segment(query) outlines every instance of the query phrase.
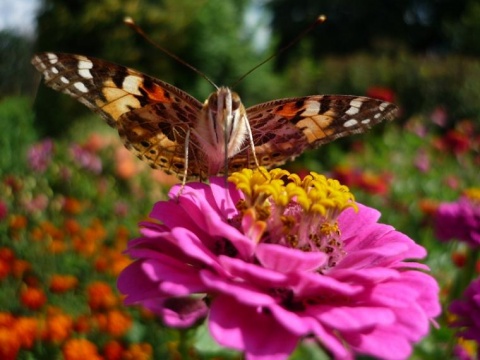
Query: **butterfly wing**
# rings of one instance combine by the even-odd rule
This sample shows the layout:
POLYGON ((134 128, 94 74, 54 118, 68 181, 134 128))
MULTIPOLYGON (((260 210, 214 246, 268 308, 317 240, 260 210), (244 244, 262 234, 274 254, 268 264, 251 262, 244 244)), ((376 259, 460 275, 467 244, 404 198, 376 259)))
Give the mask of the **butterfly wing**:
MULTIPOLYGON (((298 98, 282 99, 260 104, 247 109, 248 116, 255 146, 255 151, 260 165, 268 167, 280 165, 287 161, 291 160, 309 149, 313 149, 341 137, 364 132, 382 121, 394 119, 397 109, 395 105, 384 101, 365 97, 342 95, 317 95, 298 98)), ((232 169, 252 166, 253 160, 248 147, 230 160, 232 169)))
MULTIPOLYGON (((73 97, 104 118, 109 125, 117 129, 126 147, 155 168, 160 168, 169 173, 183 174, 185 146, 185 134, 194 124, 202 107, 200 102, 185 92, 169 84, 131 69, 98 59, 77 55, 54 53, 41 53, 34 56, 31 63, 44 75, 46 85, 73 97)), ((201 172, 193 168, 188 171, 193 174, 201 172)))

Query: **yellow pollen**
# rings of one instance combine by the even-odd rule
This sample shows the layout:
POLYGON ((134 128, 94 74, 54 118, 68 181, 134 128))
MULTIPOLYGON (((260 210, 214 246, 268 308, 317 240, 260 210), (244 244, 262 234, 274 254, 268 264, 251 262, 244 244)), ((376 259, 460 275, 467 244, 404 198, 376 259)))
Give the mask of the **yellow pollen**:
POLYGON ((259 169, 243 169, 242 171, 233 173, 228 179, 236 185, 237 189, 241 190, 245 195, 247 204, 251 206, 263 206, 267 198, 272 203, 279 207, 284 207, 293 201, 299 205, 306 213, 317 214, 324 216, 332 215, 336 216, 348 207, 351 207, 357 210, 353 195, 346 186, 340 184, 337 180, 329 179, 322 175, 312 172, 303 179, 296 174, 291 174, 287 171, 282 169, 275 169, 268 171, 261 166, 259 169), (289 181, 286 185, 284 181, 285 177, 289 181))

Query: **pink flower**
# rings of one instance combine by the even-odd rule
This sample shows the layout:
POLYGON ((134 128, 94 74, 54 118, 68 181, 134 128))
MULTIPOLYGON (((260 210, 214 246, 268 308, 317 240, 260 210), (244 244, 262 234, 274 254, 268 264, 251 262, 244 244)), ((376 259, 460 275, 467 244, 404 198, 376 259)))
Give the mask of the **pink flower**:
POLYGON ((31 146, 27 154, 28 162, 31 169, 38 172, 44 172, 47 168, 51 161, 52 156, 54 147, 52 139, 46 139, 31 146))
POLYGON ((141 237, 130 242, 127 252, 136 259, 119 277, 118 288, 126 295, 125 304, 141 304, 161 316, 166 325, 177 327, 189 327, 206 318, 211 335, 220 345, 244 351, 247 359, 286 359, 302 338, 314 339, 336 358, 351 359, 357 353, 388 359, 406 359, 412 351, 412 345, 428 333, 430 320, 439 314, 438 286, 434 279, 425 273, 426 266, 409 260, 426 256, 426 250, 390 226, 377 223, 381 213, 373 209, 353 202, 353 196, 344 185, 314 173, 302 179, 282 170, 260 171, 245 170, 230 177, 240 190, 225 186, 225 178, 211 178, 210 184, 194 183, 174 187, 170 193, 170 200, 157 202, 150 216, 152 220, 141 224, 141 237))
POLYGON ((100 158, 91 151, 86 149, 81 146, 77 144, 72 144, 70 147, 70 152, 73 159, 77 162, 79 166, 96 174, 100 174, 102 170, 102 163, 100 158))
POLYGON ((458 336, 468 340, 473 340, 480 344, 480 278, 475 279, 477 280, 472 281, 464 293, 463 299, 460 299, 453 301, 448 310, 453 314, 457 316, 457 319, 450 325, 453 327, 459 328, 458 336))
POLYGON ((465 191, 465 195, 455 202, 449 203, 444 203, 440 204, 435 215, 435 230, 437 238, 443 241, 448 241, 454 239, 466 242, 468 245, 476 247, 480 245, 480 189, 476 189, 472 188, 465 191))

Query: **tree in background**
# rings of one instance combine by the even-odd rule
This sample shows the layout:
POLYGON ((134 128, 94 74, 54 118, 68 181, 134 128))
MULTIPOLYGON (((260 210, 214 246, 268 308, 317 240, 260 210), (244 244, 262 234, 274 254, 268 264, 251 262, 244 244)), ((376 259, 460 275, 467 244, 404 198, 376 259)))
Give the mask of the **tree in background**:
POLYGON ((32 79, 34 75, 34 70, 29 61, 32 55, 32 39, 9 30, 4 30, 0 32, 0 98, 10 95, 33 95, 32 79))
MULTIPOLYGON (((440 103, 446 106, 456 116, 473 116, 480 113, 476 98, 477 91, 474 59, 462 56, 480 56, 478 16, 480 12, 480 0, 367 0, 360 2, 349 0, 324 1, 314 0, 247 0, 235 1, 213 0, 131 0, 75 0, 66 2, 61 0, 43 0, 38 19, 36 51, 72 52, 98 57, 140 70, 180 87, 202 100, 214 89, 204 79, 150 45, 122 23, 124 16, 132 16, 151 38, 203 72, 219 85, 229 85, 277 49, 281 48, 295 37, 320 14, 326 14, 328 20, 294 46, 250 75, 236 87, 247 106, 276 98, 323 93, 343 93, 364 94, 370 85, 390 86, 399 95, 408 115, 440 103), (247 27, 246 14, 254 8, 261 13, 264 25, 271 29, 263 53, 257 52, 251 38, 255 31, 247 27), (426 54, 435 56, 435 61, 427 59, 426 54)), ((44 134, 53 135, 62 133, 74 119, 89 111, 73 100, 40 86, 36 106, 38 123, 44 134)))
MULTIPOLYGON (((285 44, 318 14, 327 14, 328 21, 312 36, 311 53, 316 56, 331 54, 347 54, 359 51, 375 52, 389 50, 393 48, 422 53, 429 51, 454 51, 452 32, 447 31, 447 25, 457 23, 459 19, 466 16, 465 11, 471 8, 467 7, 467 3, 479 4, 478 0, 392 0, 387 2, 380 0, 367 0, 360 2, 352 0, 323 1, 313 0, 292 1, 288 0, 277 0, 266 3, 273 15, 272 24, 273 33, 279 37, 278 44, 279 48, 285 44)), ((277 59, 277 63, 280 67, 285 66, 287 59, 296 56, 294 51, 289 51, 277 59)), ((455 49, 461 51, 461 47, 455 49)))

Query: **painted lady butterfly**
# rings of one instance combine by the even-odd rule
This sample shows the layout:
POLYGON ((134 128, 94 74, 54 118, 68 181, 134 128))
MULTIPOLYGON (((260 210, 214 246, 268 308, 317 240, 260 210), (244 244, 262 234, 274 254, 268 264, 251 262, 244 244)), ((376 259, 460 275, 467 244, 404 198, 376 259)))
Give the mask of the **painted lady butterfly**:
POLYGON ((397 110, 396 106, 390 103, 365 97, 338 95, 319 95, 275 100, 245 109, 238 94, 225 87, 221 87, 211 94, 203 104, 185 92, 169 84, 131 69, 101 60, 78 55, 51 53, 43 53, 35 55, 31 63, 44 75, 46 84, 54 89, 70 95, 104 118, 110 126, 116 128, 126 147, 153 167, 189 180, 206 178, 211 175, 223 174, 227 168, 228 173, 257 165, 268 167, 280 165, 304 152, 341 137, 363 132, 384 120, 392 120, 397 110))

